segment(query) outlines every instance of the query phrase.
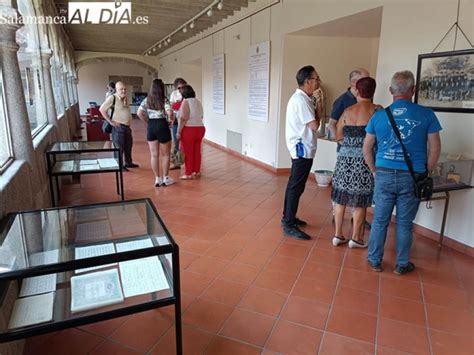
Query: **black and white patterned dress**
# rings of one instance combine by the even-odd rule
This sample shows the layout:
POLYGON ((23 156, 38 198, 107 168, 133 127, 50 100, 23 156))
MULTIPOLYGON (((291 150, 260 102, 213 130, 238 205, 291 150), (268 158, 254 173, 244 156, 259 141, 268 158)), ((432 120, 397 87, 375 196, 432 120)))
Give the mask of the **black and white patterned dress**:
POLYGON ((364 126, 347 125, 343 127, 343 141, 338 155, 332 183, 332 199, 335 203, 348 206, 365 208, 371 206, 373 196, 374 178, 364 160, 362 148, 366 132, 364 126))

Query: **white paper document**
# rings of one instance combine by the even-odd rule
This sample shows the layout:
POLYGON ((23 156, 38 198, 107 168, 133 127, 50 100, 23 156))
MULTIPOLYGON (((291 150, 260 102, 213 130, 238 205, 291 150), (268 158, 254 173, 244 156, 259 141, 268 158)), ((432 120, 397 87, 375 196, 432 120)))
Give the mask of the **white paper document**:
POLYGON ((84 160, 80 160, 80 164, 81 166, 86 165, 94 165, 98 164, 98 163, 97 159, 82 159, 84 160))
POLYGON ((77 312, 100 307, 112 304, 123 302, 123 294, 121 289, 119 277, 117 269, 108 270, 79 276, 71 277, 71 312, 77 312))
POLYGON ((80 171, 86 171, 99 170, 100 168, 99 164, 91 164, 87 165, 80 165, 79 168, 80 171))
POLYGON ((103 159, 98 159, 98 162, 101 169, 112 168, 118 168, 119 166, 119 165, 116 159, 112 158, 101 158, 103 159))
POLYGON ((72 172, 74 167, 74 161, 70 160, 66 161, 60 161, 56 162, 53 168, 53 173, 68 172, 72 172))
MULTIPOLYGON (((96 245, 91 246, 81 247, 75 247, 75 259, 81 259, 110 254, 115 254, 115 249, 113 243, 106 244, 96 245)), ((111 263, 113 264, 102 265, 81 269, 74 270, 77 273, 87 272, 89 271, 114 265, 117 263, 111 263)))
POLYGON ((59 258, 59 251, 58 249, 54 249, 52 250, 44 251, 29 255, 29 262, 30 266, 35 266, 39 265, 52 264, 58 262, 59 258))
POLYGON ((19 299, 15 302, 10 319, 8 327, 10 329, 18 328, 50 321, 53 319, 54 292, 50 293, 34 296, 19 299))
POLYGON ((148 239, 135 240, 126 242, 116 243, 116 248, 117 252, 124 252, 132 250, 142 249, 146 248, 153 247, 153 243, 152 243, 151 239, 147 238, 148 239))
POLYGON ((161 264, 157 256, 147 257, 148 258, 137 259, 121 262, 119 264, 120 272, 122 281, 122 285, 125 297, 130 297, 170 288, 161 264))
POLYGON ((20 297, 35 295, 52 292, 56 290, 57 274, 49 274, 33 277, 27 278, 23 280, 19 296, 20 297))

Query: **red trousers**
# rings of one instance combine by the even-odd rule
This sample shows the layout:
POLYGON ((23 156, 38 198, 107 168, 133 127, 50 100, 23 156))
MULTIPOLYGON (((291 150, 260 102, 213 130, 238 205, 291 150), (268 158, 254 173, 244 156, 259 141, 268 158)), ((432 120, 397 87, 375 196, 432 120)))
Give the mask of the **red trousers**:
POLYGON ((205 131, 205 126, 191 127, 186 126, 182 128, 181 137, 181 145, 184 153, 185 169, 185 175, 190 175, 194 173, 200 172, 202 156, 201 158, 201 144, 204 137, 205 131))

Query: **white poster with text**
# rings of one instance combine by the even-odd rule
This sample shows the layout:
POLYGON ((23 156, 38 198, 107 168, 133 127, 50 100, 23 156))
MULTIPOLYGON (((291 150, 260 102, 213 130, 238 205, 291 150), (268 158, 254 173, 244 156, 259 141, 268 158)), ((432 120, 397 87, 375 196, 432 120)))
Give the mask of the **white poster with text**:
POLYGON ((266 122, 268 122, 269 90, 269 78, 270 42, 264 42, 249 47, 248 58, 249 72, 248 91, 249 95, 248 100, 248 115, 250 119, 266 122))
POLYGON ((212 69, 212 102, 213 112, 220 114, 225 114, 225 54, 220 54, 213 56, 212 69))

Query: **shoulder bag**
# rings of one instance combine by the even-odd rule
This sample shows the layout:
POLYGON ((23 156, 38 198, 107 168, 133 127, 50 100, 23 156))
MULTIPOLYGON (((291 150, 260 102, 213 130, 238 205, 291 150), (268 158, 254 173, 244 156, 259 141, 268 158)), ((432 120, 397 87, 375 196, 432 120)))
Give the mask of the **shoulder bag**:
MULTIPOLYGON (((107 134, 111 134, 113 126, 106 120, 104 118, 104 121, 102 125, 102 131, 107 134)), ((114 119, 113 118, 115 108, 115 104, 116 98, 114 94, 113 96, 113 104, 111 108, 110 120, 114 119)))
POLYGON ((429 200, 433 193, 433 179, 428 176, 428 172, 421 174, 416 174, 413 169, 413 165, 401 137, 400 132, 396 124, 390 109, 391 108, 387 107, 385 109, 392 127, 401 145, 404 156, 405 161, 414 182, 415 192, 415 196, 420 199, 429 200))

